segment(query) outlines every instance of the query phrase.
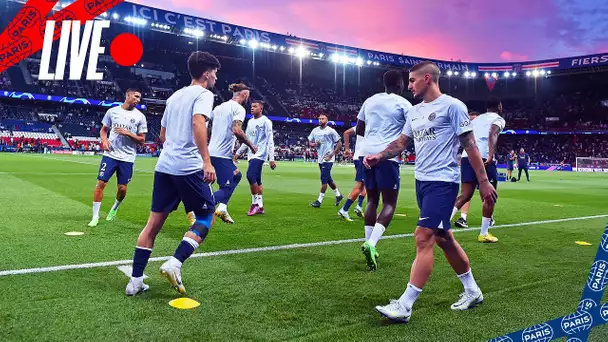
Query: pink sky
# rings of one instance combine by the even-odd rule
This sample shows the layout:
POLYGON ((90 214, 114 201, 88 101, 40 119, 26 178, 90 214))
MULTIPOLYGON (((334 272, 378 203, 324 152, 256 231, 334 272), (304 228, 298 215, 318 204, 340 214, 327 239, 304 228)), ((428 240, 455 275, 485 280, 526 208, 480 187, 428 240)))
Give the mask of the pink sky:
POLYGON ((290 33, 302 38, 307 38, 386 52, 447 60, 454 59, 476 62, 489 62, 535 60, 595 53, 608 52, 608 0, 414 0, 269 0, 247 1, 224 0, 135 0, 142 4, 199 17, 207 18, 277 33, 290 33))

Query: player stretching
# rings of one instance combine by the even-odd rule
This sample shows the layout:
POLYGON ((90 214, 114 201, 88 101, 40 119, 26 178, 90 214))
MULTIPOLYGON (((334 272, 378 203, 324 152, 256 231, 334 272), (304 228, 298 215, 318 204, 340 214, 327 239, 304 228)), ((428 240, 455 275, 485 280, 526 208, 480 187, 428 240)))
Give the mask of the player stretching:
POLYGON ((187 212, 194 211, 197 220, 184 236, 173 256, 160 267, 161 272, 178 292, 184 295, 185 289, 181 277, 181 267, 205 239, 214 222, 215 202, 210 184, 215 180, 215 171, 211 163, 207 142, 208 134, 206 124, 213 110, 214 96, 208 89, 213 87, 217 79, 216 73, 220 66, 219 61, 209 53, 197 51, 191 54, 188 59, 188 69, 192 79, 191 85, 178 90, 168 98, 161 124, 165 129, 165 141, 155 169, 151 211, 147 222, 137 241, 137 246, 134 253, 132 276, 126 288, 126 295, 134 295, 150 288, 143 281, 144 270, 148 262, 156 238, 169 214, 176 209, 182 201, 187 212))
POLYGON ((218 204, 215 215, 227 223, 233 224, 234 222, 227 210, 227 205, 233 193, 241 179, 242 175, 233 162, 234 155, 233 150, 236 139, 257 153, 257 149, 252 143, 242 129, 242 125, 245 119, 245 109, 243 106, 249 98, 250 94, 249 89, 244 83, 230 85, 229 90, 234 94, 232 99, 218 106, 213 110, 212 119, 213 123, 209 148, 212 164, 216 171, 219 190, 214 193, 215 200, 218 204))
POLYGON ((262 169, 265 161, 269 160, 270 167, 274 170, 276 166, 274 159, 274 148, 273 127, 272 123, 263 113, 264 105, 262 101, 253 101, 251 108, 253 118, 248 121, 246 133, 253 145, 257 147, 257 151, 244 144, 239 149, 234 157, 234 161, 237 162, 239 157, 248 149, 248 155, 249 165, 247 171, 247 179, 250 185, 250 189, 252 197, 252 204, 250 209, 246 215, 253 216, 259 214, 264 214, 262 176, 262 169))
POLYGON ((339 210, 338 214, 346 220, 348 221, 352 221, 348 213, 350 208, 356 199, 358 198, 358 203, 354 211, 358 217, 363 217, 362 208, 363 202, 366 195, 366 191, 364 185, 364 171, 362 161, 363 156, 361 152, 362 150, 365 138, 361 136, 356 137, 355 149, 354 156, 350 149, 350 140, 352 135, 355 134, 355 126, 345 131, 343 135, 345 147, 344 155, 348 157, 348 156, 352 155, 356 173, 355 176, 355 185, 348 196, 344 206, 339 210))
MULTIPOLYGON (((358 116, 357 133, 365 137, 365 143, 363 147, 363 155, 369 155, 376 154, 381 152, 401 135, 409 112, 412 107, 411 103, 401 96, 405 87, 403 75, 399 70, 389 70, 383 76, 385 92, 374 95, 364 102, 358 116)), ((364 181, 368 196, 368 202, 365 213, 365 236, 366 240, 361 247, 362 252, 366 259, 367 265, 372 271, 377 268, 377 256, 376 245, 389 225, 394 215, 398 198, 400 186, 400 168, 396 157, 403 151, 396 155, 371 165, 366 165, 364 181), (377 211, 380 200, 382 195, 382 209, 378 215, 377 211)))
MULTIPOLYGON (((500 115, 502 112, 502 105, 500 100, 495 97, 490 97, 487 101, 487 112, 478 116, 471 121, 471 125, 479 151, 485 165, 485 170, 490 183, 496 190, 498 182, 498 174, 494 157, 499 134, 505 128, 505 121, 500 115)), ((479 183, 475 171, 472 166, 466 150, 462 153, 461 166, 461 194, 457 199, 451 215, 454 216, 464 205, 470 201, 479 183)), ((491 225, 495 202, 484 203, 482 211, 482 222, 480 235, 478 237, 478 242, 489 243, 495 243, 499 240, 488 231, 491 225)))
POLYGON ((496 200, 496 192, 486 177, 484 165, 476 145, 466 106, 461 101, 440 92, 439 83, 440 70, 434 63, 426 61, 415 65, 409 72, 409 88, 414 96, 423 100, 409 111, 403 134, 382 152, 365 158, 364 162, 369 165, 375 165, 398 155, 404 150, 410 139, 414 139, 416 158, 415 174, 416 182, 416 193, 420 214, 415 232, 416 256, 411 269, 410 280, 403 295, 386 306, 377 306, 376 310, 389 319, 401 322, 409 321, 414 303, 422 291, 432 272, 434 260, 434 244, 438 245, 463 284, 465 291, 457 302, 451 305, 452 310, 464 310, 470 308, 483 301, 483 295, 472 274, 468 257, 456 240, 450 228, 450 214, 458 193, 460 178, 457 157, 459 141, 467 153, 480 184, 480 192, 484 200, 489 203, 496 200))
POLYGON ((342 142, 338 133, 333 128, 328 126, 328 118, 326 114, 320 114, 318 118, 319 122, 319 126, 314 128, 308 137, 309 145, 317 148, 319 169, 321 174, 320 179, 322 185, 318 199, 311 203, 311 206, 317 208, 321 207, 328 186, 333 189, 336 197, 336 206, 338 206, 344 197, 339 190, 331 175, 331 171, 336 155, 340 150, 342 146, 342 142))
POLYGON ((125 102, 120 106, 110 108, 103 117, 100 135, 104 152, 98 173, 98 181, 94 190, 93 216, 88 226, 95 227, 98 223, 101 204, 107 183, 114 173, 116 173, 118 187, 115 202, 105 220, 110 221, 115 219, 118 210, 127 193, 127 186, 132 177, 134 163, 137 153, 137 145, 145 143, 145 136, 147 132, 147 124, 145 116, 135 106, 141 102, 141 93, 134 89, 127 89, 125 102))

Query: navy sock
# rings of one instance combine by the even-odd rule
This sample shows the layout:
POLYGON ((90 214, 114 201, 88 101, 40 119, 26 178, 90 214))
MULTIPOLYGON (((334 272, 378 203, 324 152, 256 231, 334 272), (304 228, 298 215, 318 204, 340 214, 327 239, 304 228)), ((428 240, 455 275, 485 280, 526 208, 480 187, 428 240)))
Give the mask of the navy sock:
POLYGON ((364 199, 365 199, 365 196, 360 196, 362 195, 358 196, 358 206, 362 207, 364 199))
POLYGON ((353 203, 353 200, 349 199, 351 198, 348 198, 345 203, 343 209, 343 210, 348 212, 350 208, 353 203))
POLYGON ((195 249, 199 247, 197 242, 189 238, 185 237, 181 242, 177 248, 173 256, 182 263, 191 256, 195 249))
POLYGON ((136 247, 134 254, 133 261, 132 277, 142 277, 144 273, 144 270, 147 265, 149 258, 151 254, 152 250, 147 248, 136 247))

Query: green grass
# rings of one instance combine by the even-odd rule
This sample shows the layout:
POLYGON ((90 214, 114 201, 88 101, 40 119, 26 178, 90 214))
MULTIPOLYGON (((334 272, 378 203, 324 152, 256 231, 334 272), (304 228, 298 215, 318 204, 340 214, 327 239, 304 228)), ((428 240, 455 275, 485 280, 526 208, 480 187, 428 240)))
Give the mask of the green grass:
MULTIPOLYGON (((496 245, 477 244, 475 230, 455 234, 471 258, 474 275, 484 292, 485 304, 467 312, 452 312, 449 308, 463 288, 438 249, 434 273, 414 309, 411 323, 403 325, 388 324, 373 308, 401 295, 407 282, 415 251, 413 238, 388 239, 377 244, 381 257, 378 272, 368 272, 357 243, 190 259, 184 266, 184 281, 190 297, 200 301, 201 307, 183 312, 167 305, 177 295, 158 273, 159 261, 148 264, 150 292, 131 299, 123 296, 127 278, 114 267, 74 270, 0 277, 0 340, 233 340, 482 341, 570 313, 576 309, 607 218, 495 229, 494 233, 501 241, 496 245), (577 246, 575 240, 591 241, 592 247, 577 246)), ((6 270, 131 259, 137 237, 149 215, 155 159, 139 158, 128 194, 114 223, 101 222, 97 228, 87 228, 99 158, 92 157, 14 155, 0 154, 0 251, 0 270, 6 270), (62 233, 82 230, 86 235, 72 238, 62 233)), ((198 252, 204 252, 358 238, 363 236, 362 220, 349 223, 340 220, 330 192, 321 210, 308 206, 318 196, 318 169, 314 164, 280 163, 276 170, 264 169, 265 204, 266 216, 247 218, 250 199, 245 179, 228 206, 236 225, 217 224, 198 252)), ((497 225, 608 214, 608 175, 567 173, 531 172, 532 183, 501 183, 496 215, 497 225)), ((395 217, 386 235, 413 233, 418 215, 412 169, 404 169, 398 211, 408 217, 395 217)), ((170 217, 156 242, 153 256, 170 256, 188 227, 182 207, 170 217)), ((333 174, 343 193, 351 190, 354 173, 353 167, 335 167, 333 174)), ((113 179, 106 189, 102 216, 110 209, 116 187, 113 179)), ((479 225, 481 204, 476 196, 469 215, 470 224, 479 225)), ((601 327, 593 330, 590 340, 607 341, 608 329, 601 327)))

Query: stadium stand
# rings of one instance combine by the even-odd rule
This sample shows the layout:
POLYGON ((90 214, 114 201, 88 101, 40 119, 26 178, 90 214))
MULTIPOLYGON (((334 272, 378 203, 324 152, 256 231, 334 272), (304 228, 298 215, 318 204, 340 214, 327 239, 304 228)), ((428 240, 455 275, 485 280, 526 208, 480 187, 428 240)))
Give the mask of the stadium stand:
MULTIPOLYGON (((159 149, 160 120, 164 109, 164 101, 176 90, 190 83, 185 61, 191 51, 198 48, 216 54, 222 64, 215 90, 216 104, 229 99, 228 84, 241 81, 254 88, 252 97, 267 102, 265 115, 312 120, 320 113, 328 113, 331 119, 345 123, 337 129, 340 134, 355 123, 358 111, 366 97, 382 90, 381 77, 387 68, 382 66, 351 67, 322 60, 293 58, 294 56, 250 49, 230 44, 198 41, 194 38, 174 35, 167 39, 167 34, 148 30, 137 32, 145 42, 144 59, 131 67, 120 67, 107 56, 101 56, 97 69, 104 74, 103 81, 57 81, 38 81, 40 52, 0 75, 0 90, 21 91, 42 94, 101 100, 109 103, 122 101, 126 88, 136 88, 142 91, 149 132, 141 152, 159 149), (18 84, 24 85, 18 89, 12 89, 18 84)), ((485 99, 491 94, 502 98, 508 130, 527 130, 561 132, 608 130, 608 100, 601 94, 608 84, 608 72, 588 69, 583 72, 554 74, 537 77, 498 78, 492 92, 483 77, 472 79, 445 75, 441 82, 443 91, 463 100, 471 110, 483 111, 485 99)), ((92 107, 79 102, 67 103, 14 99, 3 97, 0 109, 0 121, 4 143, 19 145, 14 138, 37 139, 51 147, 65 147, 60 138, 66 138, 70 148, 95 151, 105 109, 98 106, 92 107)), ((607 135, 595 134, 507 135, 499 139, 500 161, 509 150, 523 147, 530 152, 535 163, 574 163, 577 156, 606 156, 608 152, 607 135)), ((306 145, 306 136, 313 127, 309 124, 276 122, 274 126, 278 158, 313 160, 316 152, 306 145)), ((125 28, 115 25, 104 31, 103 42, 108 42, 125 28)), ((413 103, 417 103, 409 93, 404 96, 413 103)), ((410 150, 404 157, 412 155, 410 150)))

